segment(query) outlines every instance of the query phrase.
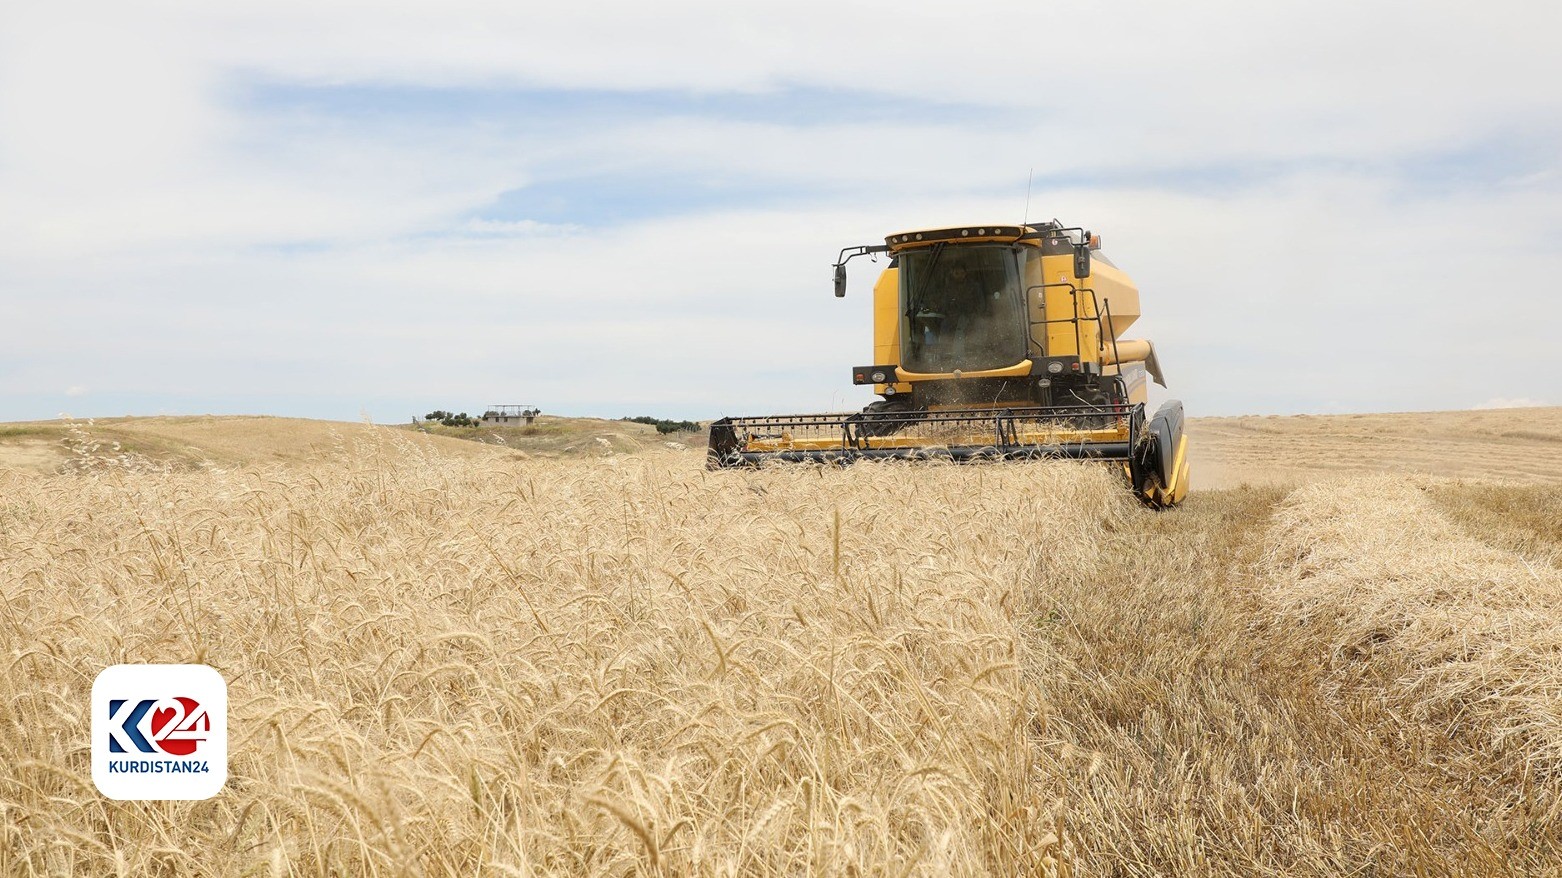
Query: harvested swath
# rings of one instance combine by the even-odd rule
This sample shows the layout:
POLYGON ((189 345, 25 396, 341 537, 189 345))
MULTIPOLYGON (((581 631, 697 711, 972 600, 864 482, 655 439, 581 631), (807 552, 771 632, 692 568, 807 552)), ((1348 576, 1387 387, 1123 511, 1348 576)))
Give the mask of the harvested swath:
POLYGON ((1281 619, 1297 624, 1297 635, 1334 654, 1340 686, 1363 683, 1376 687, 1400 707, 1407 722, 1426 725, 1425 732, 1411 736, 1435 751, 1439 741, 1454 741, 1496 770, 1562 789, 1562 615, 1562 573, 1544 562, 1492 547, 1448 519, 1420 485, 1382 476, 1300 488, 1281 504, 1274 520, 1267 566, 1273 578, 1264 593, 1281 619))
POLYGON ((1095 555, 1088 535, 1124 508, 1120 485, 1104 470, 1064 462, 985 467, 896 464, 705 473, 695 452, 593 462, 477 462, 384 445, 312 464, 242 471, 144 471, 121 465, 50 477, 0 472, 0 810, 0 872, 211 874, 1035 874, 1053 867, 1056 790, 1045 781, 1044 710, 1020 670, 1030 660, 1016 628, 1028 605, 1023 592, 1036 565, 1084 577, 1095 555), (115 803, 100 798, 88 782, 87 695, 94 673, 110 663, 208 661, 230 680, 231 776, 225 793, 205 803, 115 803))

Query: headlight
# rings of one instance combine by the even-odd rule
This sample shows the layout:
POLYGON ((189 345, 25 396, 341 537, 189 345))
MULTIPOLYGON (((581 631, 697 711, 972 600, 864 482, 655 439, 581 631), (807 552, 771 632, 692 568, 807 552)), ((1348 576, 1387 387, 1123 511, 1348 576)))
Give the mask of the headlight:
POLYGON ((882 371, 874 371, 870 377, 874 383, 884 383, 886 380, 886 374, 882 371))
POLYGON ((1056 361, 1048 363, 1047 370, 1050 374, 1060 374, 1064 369, 1063 363, 1056 361))

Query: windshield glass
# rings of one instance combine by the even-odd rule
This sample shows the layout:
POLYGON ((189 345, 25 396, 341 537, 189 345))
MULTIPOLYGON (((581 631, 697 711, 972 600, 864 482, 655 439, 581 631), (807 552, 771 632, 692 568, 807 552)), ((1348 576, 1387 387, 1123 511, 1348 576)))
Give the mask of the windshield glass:
POLYGON ((899 255, 901 295, 903 365, 915 372, 973 371, 1011 366, 1024 359, 1026 329, 1015 254, 1009 246, 937 245, 899 255))

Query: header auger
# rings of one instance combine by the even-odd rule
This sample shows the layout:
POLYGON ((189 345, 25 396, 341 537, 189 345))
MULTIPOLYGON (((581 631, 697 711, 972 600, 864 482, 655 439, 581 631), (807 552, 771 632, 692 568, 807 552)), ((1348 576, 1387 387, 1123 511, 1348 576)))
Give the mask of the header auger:
POLYGON ((1189 472, 1181 402, 1169 401, 1147 418, 1147 380, 1165 385, 1151 342, 1121 338, 1140 313, 1138 289, 1099 250, 1099 237, 1055 222, 959 227, 904 232, 889 236, 885 244, 846 248, 835 265, 835 295, 845 296, 847 262, 858 255, 888 253, 891 259, 874 286, 874 363, 852 368, 853 384, 873 386, 882 399, 855 413, 724 418, 712 424, 708 457, 711 467, 758 465, 767 461, 834 462, 888 458, 968 461, 1061 458, 1119 462, 1133 490, 1147 505, 1173 506, 1186 496, 1189 472))

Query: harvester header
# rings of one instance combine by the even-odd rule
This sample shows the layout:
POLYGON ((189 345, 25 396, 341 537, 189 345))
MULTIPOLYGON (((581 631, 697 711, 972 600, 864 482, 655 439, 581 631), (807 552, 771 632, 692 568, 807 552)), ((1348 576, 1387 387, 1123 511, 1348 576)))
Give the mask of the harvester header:
POLYGON ((1123 336, 1140 315, 1139 290, 1102 252, 1099 235, 1054 221, 1047 223, 972 225, 896 232, 880 244, 843 248, 834 267, 835 295, 846 295, 846 263, 860 255, 887 253, 891 259, 873 287, 873 362, 850 370, 854 385, 870 385, 882 399, 857 413, 723 418, 712 425, 709 459, 713 467, 755 465, 770 461, 848 461, 865 458, 941 458, 965 461, 1053 457, 1118 461, 1137 496, 1154 506, 1178 503, 1187 491, 1188 469, 1181 402, 1166 402, 1152 418, 1146 415, 1148 379, 1165 384, 1152 343, 1123 336))

